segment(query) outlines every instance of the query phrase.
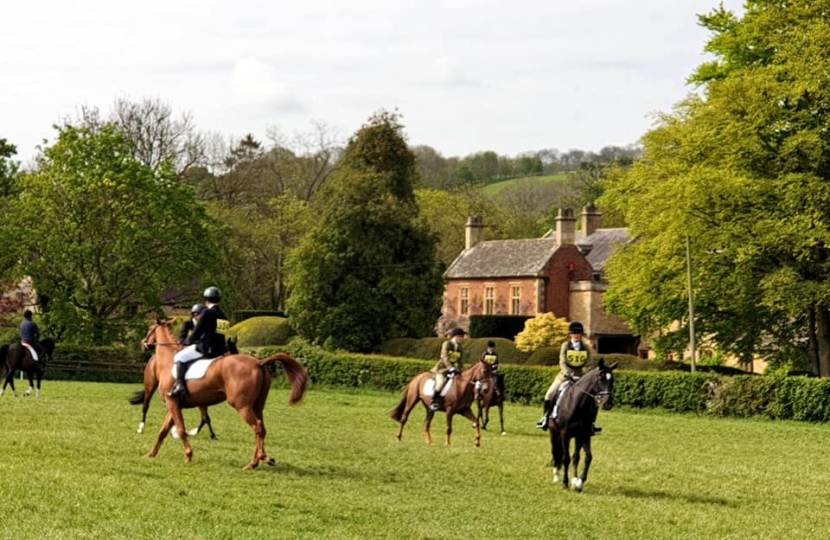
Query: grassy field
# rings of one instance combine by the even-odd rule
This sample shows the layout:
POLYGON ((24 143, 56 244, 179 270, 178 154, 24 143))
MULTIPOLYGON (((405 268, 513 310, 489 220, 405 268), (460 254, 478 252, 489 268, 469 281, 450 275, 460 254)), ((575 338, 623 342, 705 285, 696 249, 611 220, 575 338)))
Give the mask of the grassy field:
MULTIPOLYGON (((211 410, 219 441, 210 441, 204 433, 193 439, 194 461, 186 466, 179 441, 168 439, 156 459, 145 459, 163 415, 161 401, 152 403, 148 434, 135 434, 141 411, 125 400, 139 385, 45 381, 42 399, 0 397, 0 506, 3 510, 0 531, 6 539, 134 539, 409 538, 726 539, 812 539, 830 536, 830 487, 829 426, 799 423, 718 419, 627 410, 602 411, 600 421, 606 432, 595 440, 594 463, 584 493, 565 492, 551 481, 548 437, 533 427, 539 413, 536 407, 507 405, 507 436, 485 431, 480 449, 472 446, 473 430, 463 418, 456 422, 452 447, 424 444, 421 431, 423 411, 415 412, 400 444, 395 441, 396 424, 387 416, 399 396, 380 392, 311 390, 302 406, 287 408, 287 390, 273 391, 266 412, 268 452, 279 460, 277 467, 242 471, 253 451, 253 436, 232 409, 224 404, 211 410)), ((443 440, 444 416, 438 415, 432 431, 437 440, 443 440)), ((194 423, 198 413, 188 410, 186 420, 194 423)))
POLYGON ((483 188, 484 194, 491 196, 496 194, 506 188, 519 182, 525 182, 544 185, 553 184, 565 184, 571 177, 570 173, 559 173, 551 175, 516 178, 490 184, 483 188))

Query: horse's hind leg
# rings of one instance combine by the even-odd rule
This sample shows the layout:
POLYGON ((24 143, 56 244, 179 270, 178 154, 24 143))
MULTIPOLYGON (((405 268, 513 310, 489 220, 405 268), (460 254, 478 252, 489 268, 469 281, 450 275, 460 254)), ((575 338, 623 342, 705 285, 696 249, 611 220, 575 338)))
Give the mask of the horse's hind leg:
POLYGON ((9 370, 9 372, 5 379, 2 391, 0 391, 0 395, 4 395, 6 386, 9 385, 11 388, 14 397, 18 397, 14 384, 14 370, 9 370))
POLYGON ((36 375, 36 381, 37 385, 36 390, 36 398, 42 397, 41 396, 41 384, 43 375, 43 371, 38 371, 36 375))
POLYGON ((27 377, 29 384, 29 386, 27 390, 24 394, 24 398, 30 396, 34 388, 34 383, 32 373, 31 371, 27 373, 27 377))
POLYGON ((264 441, 266 434, 266 430, 262 416, 262 411, 254 411, 251 407, 237 409, 240 415, 252 429, 255 435, 256 439, 254 454, 250 463, 243 468, 246 470, 251 470, 257 467, 260 461, 265 461, 270 465, 276 465, 276 460, 267 456, 264 449, 264 441))
POLYGON ((501 431, 501 435, 506 435, 506 431, 504 427, 504 405, 503 401, 498 404, 499 418, 501 431))

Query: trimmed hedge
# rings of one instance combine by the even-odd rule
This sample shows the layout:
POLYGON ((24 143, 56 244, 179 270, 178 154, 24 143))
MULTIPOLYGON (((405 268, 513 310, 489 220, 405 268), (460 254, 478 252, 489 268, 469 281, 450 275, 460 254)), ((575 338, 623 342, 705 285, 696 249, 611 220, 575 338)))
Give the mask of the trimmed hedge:
POLYGON ((237 346, 242 347, 253 347, 271 345, 285 345, 296 333, 289 323, 288 319, 284 317, 268 316, 257 316, 245 320, 231 327, 227 332, 227 337, 234 337, 238 339, 237 346))

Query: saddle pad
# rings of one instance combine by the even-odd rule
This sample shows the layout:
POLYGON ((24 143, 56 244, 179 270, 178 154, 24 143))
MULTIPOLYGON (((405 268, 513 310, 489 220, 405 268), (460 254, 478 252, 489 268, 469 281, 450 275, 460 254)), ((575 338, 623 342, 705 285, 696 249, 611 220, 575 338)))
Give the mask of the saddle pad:
MULTIPOLYGON (((185 375, 185 380, 189 380, 200 379, 204 377, 208 368, 213 362, 219 358, 219 357, 211 359, 199 359, 191 362, 189 367, 185 375)), ((171 372, 173 377, 177 378, 177 370, 178 364, 174 363, 171 372)))
POLYGON ((29 344, 24 342, 21 342, 21 346, 22 345, 28 349, 34 361, 38 361, 39 359, 37 353, 33 347, 29 344))
MULTIPOLYGON (((423 392, 426 395, 433 395, 435 387, 435 382, 434 378, 430 378, 424 383, 423 392)), ((446 396, 451 388, 452 387, 454 378, 449 378, 446 382, 441 392, 441 396, 446 396)))

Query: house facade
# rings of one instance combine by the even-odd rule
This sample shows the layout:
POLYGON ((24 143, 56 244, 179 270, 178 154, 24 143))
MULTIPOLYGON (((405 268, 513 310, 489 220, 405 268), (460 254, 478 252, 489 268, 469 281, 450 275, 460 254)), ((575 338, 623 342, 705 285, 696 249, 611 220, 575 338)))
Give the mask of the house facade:
POLYGON ((627 229, 601 229, 601 215, 593 204, 582 209, 580 230, 576 229, 576 218, 572 209, 560 209, 556 218, 556 228, 541 238, 514 240, 483 241, 484 222, 477 216, 469 218, 466 225, 465 248, 444 274, 446 284, 441 319, 454 325, 468 326, 470 315, 513 315, 532 316, 548 312, 571 321, 578 320, 585 326, 586 337, 600 354, 614 352, 638 354, 639 341, 621 319, 605 312, 602 307, 603 297, 608 284, 604 277, 605 263, 617 244, 628 241, 627 229))

